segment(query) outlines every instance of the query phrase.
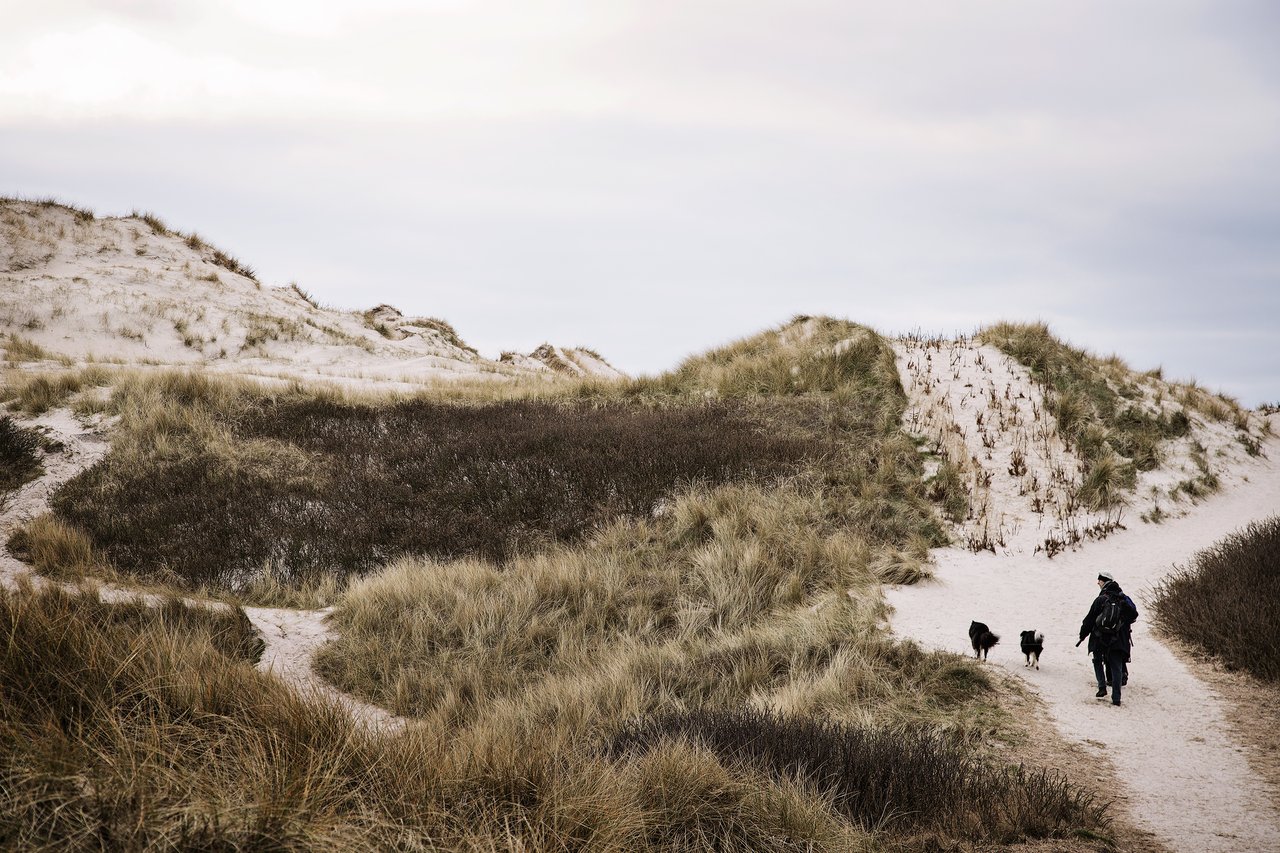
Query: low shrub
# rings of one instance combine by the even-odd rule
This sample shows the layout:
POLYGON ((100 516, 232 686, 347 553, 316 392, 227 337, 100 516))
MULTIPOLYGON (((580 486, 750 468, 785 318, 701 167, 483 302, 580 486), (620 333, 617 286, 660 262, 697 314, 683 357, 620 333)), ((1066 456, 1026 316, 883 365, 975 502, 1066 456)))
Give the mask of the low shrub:
POLYGON ((516 401, 478 407, 419 401, 377 406, 318 399, 260 400, 260 406, 218 415, 231 437, 222 449, 196 442, 176 453, 168 436, 160 452, 116 453, 62 487, 52 502, 60 518, 84 530, 120 570, 143 575, 162 569, 195 586, 240 586, 270 567, 285 583, 309 584, 326 575, 353 576, 407 554, 446 559, 476 555, 500 562, 548 543, 573 541, 616 516, 647 516, 664 496, 686 483, 782 476, 829 451, 826 441, 769 435, 737 408, 722 404, 668 408, 516 401), (298 457, 283 476, 279 462, 298 457))
POLYGON ((1180 567, 1154 587, 1151 601, 1156 626, 1204 652, 1219 657, 1230 668, 1241 669, 1268 681, 1280 681, 1280 516, 1261 522, 1256 522, 1195 555, 1189 564, 1180 567))
POLYGON ((802 781, 828 797, 836 810, 866 829, 895 832, 936 831, 952 837, 1012 842, 1028 838, 1063 837, 1085 830, 1095 832, 1107 826, 1106 806, 1096 804, 1091 795, 1074 789, 1059 774, 989 764, 932 734, 893 732, 852 726, 812 717, 787 717, 760 710, 743 709, 697 710, 632 721, 606 743, 606 753, 615 757, 642 754, 663 743, 684 740, 704 746, 724 762, 756 768, 774 778, 802 781))

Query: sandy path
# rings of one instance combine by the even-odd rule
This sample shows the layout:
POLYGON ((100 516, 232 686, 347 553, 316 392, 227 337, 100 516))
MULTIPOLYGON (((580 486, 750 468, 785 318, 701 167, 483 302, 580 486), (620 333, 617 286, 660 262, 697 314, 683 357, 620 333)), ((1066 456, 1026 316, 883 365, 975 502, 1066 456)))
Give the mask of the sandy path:
POLYGON ((12 416, 21 426, 42 428, 51 437, 64 445, 61 452, 46 455, 43 460, 44 474, 7 496, 0 508, 0 584, 12 588, 20 577, 30 577, 30 567, 12 556, 6 543, 15 528, 29 519, 46 511, 51 494, 61 485, 105 456, 109 445, 100 431, 82 426, 68 410, 56 410, 29 421, 12 416))
MULTIPOLYGON (((990 661, 1024 678, 1046 703, 1062 735, 1113 762, 1135 822, 1178 851, 1280 851, 1280 818, 1262 781, 1250 769, 1242 746, 1230 736, 1222 699, 1155 638, 1145 617, 1135 625, 1131 678, 1120 709, 1094 697, 1093 671, 1084 647, 1074 648, 1081 622, 1096 592, 1096 573, 1109 569, 1145 612, 1147 591, 1176 564, 1185 564, 1193 554, 1251 522, 1280 514, 1280 465, 1265 461, 1248 470, 1249 480, 1195 507, 1184 517, 1155 526, 1134 521, 1132 528, 1049 561, 1042 555, 973 553, 953 548, 935 550, 936 581, 888 590, 894 632, 934 647, 970 654, 966 630, 971 619, 987 622, 1004 640, 991 652, 990 661), (1046 633, 1046 651, 1039 671, 1025 669, 1018 645, 1019 631, 1034 628, 1046 633)), ((1272 441, 1266 450, 1272 459, 1280 458, 1280 442, 1272 441)))
MULTIPOLYGON (((359 720, 372 728, 387 730, 400 727, 406 721, 382 708, 361 701, 337 690, 315 674, 311 666, 316 652, 332 635, 324 621, 330 610, 303 610, 245 607, 245 612, 266 643, 258 668, 275 675, 302 692, 342 705, 359 720)), ((58 487, 99 460, 107 453, 108 443, 102 431, 84 426, 67 410, 57 410, 32 420, 20 420, 21 425, 43 427, 51 437, 63 443, 63 451, 44 457, 45 474, 10 495, 0 510, 0 584, 13 589, 25 577, 38 587, 55 583, 31 574, 30 566, 12 556, 5 543, 16 526, 47 510, 49 498, 58 487)), ((106 602, 137 598, 153 603, 159 603, 163 597, 106 583, 97 583, 99 593, 106 602)), ((225 607, 221 602, 186 599, 189 605, 225 607)), ((62 584, 69 591, 75 591, 75 585, 62 584)))
POLYGON ((296 610, 280 608, 243 607, 244 611, 265 640, 266 648, 258 665, 260 669, 271 672, 300 691, 343 706, 367 725, 378 730, 392 730, 404 725, 407 720, 380 707, 364 702, 338 690, 314 673, 312 664, 315 654, 331 638, 332 633, 325 621, 331 608, 320 610, 296 610))

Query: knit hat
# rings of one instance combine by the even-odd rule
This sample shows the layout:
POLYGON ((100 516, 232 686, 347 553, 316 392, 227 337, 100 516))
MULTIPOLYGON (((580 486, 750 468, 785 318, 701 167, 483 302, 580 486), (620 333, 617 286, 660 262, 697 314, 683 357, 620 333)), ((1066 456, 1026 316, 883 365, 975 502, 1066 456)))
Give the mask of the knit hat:
POLYGON ((1115 581, 1112 574, 1108 572, 1100 572, 1098 576, 1098 580, 1109 582, 1115 581))

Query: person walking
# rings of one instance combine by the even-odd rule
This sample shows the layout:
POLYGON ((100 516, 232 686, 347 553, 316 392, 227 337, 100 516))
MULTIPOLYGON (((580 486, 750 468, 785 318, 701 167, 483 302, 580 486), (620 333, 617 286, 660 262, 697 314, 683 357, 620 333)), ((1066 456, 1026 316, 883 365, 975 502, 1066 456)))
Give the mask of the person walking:
POLYGON ((1096 698, 1104 698, 1107 694, 1107 686, 1111 687, 1112 706, 1121 706, 1121 689, 1125 679, 1125 671, 1131 648, 1131 625, 1138 617, 1138 611, 1132 600, 1125 594, 1110 572, 1101 572, 1097 579, 1099 591, 1081 625, 1080 642, 1089 637, 1088 651, 1093 655, 1093 663, 1097 684, 1096 698))

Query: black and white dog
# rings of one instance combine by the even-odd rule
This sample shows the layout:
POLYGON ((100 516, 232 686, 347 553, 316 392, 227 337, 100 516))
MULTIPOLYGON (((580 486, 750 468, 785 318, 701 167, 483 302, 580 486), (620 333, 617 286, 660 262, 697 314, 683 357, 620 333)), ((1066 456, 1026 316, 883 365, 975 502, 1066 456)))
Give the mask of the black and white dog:
POLYGON ((991 648, 999 642, 999 636, 991 632, 986 624, 972 620, 969 630, 969 636, 976 658, 986 659, 987 654, 991 648))
POLYGON ((1039 659, 1043 651, 1044 634, 1034 630, 1025 630, 1021 632, 1021 649, 1026 658, 1025 666, 1039 669, 1039 659))

